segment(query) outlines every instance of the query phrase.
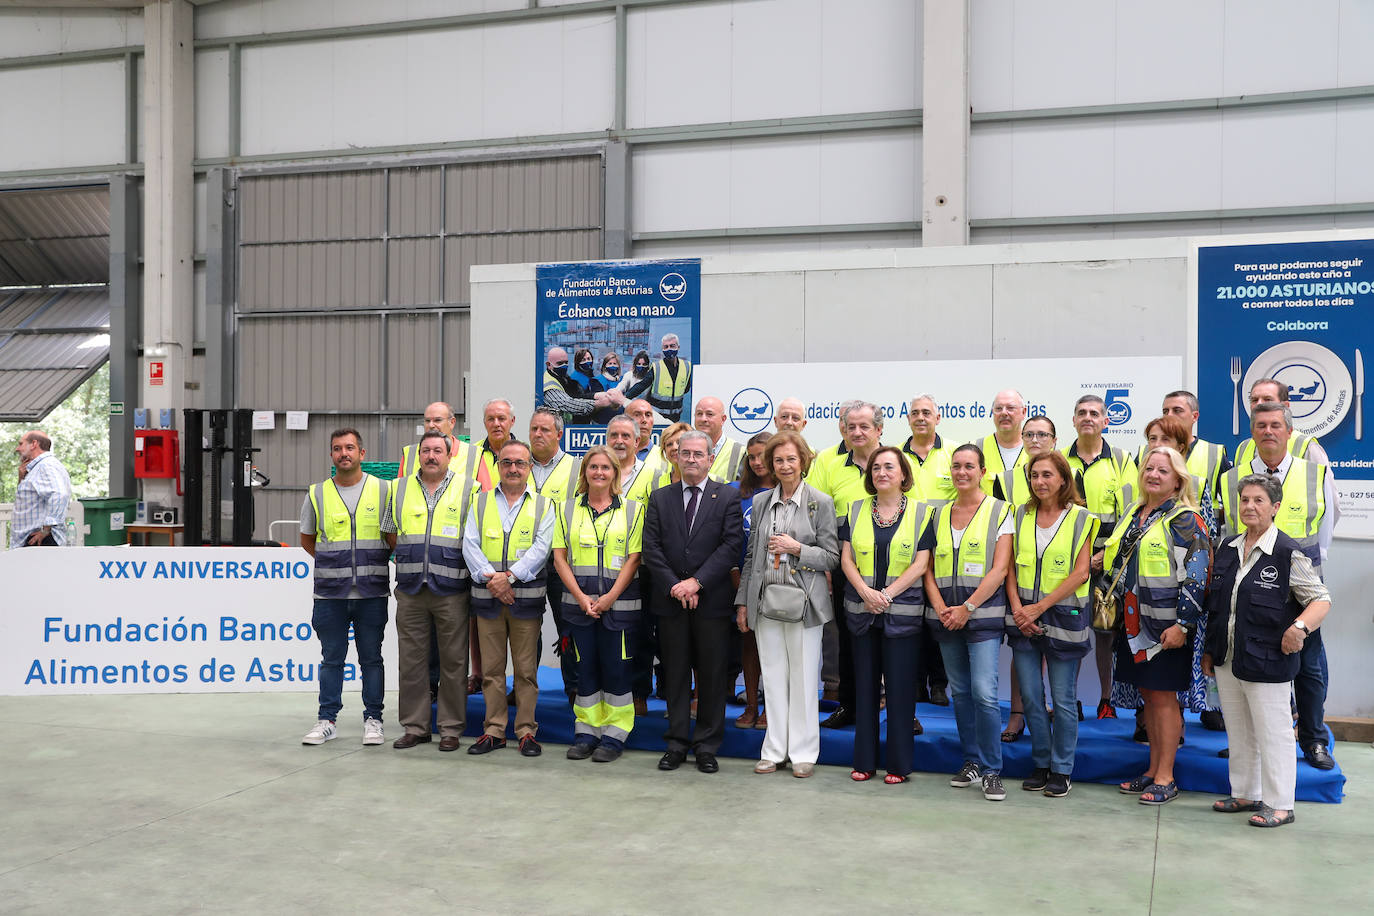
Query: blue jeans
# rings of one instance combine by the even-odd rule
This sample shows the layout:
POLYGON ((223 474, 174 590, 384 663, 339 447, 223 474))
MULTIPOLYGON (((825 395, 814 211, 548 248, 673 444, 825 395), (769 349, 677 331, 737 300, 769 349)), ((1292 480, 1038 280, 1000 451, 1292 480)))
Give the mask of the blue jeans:
POLYGON ((1327 692, 1328 678, 1327 660, 1321 632, 1319 628, 1308 636, 1300 652, 1300 670, 1294 681, 1293 691, 1298 715, 1298 744, 1304 751, 1315 742, 1327 743, 1329 739, 1324 721, 1324 704, 1327 692))
POLYGON ((322 656, 319 672, 319 719, 334 721, 342 708, 342 688, 351 624, 362 680, 363 718, 382 719, 385 683, 382 649, 385 627, 388 620, 388 597, 382 596, 375 598, 353 599, 331 599, 315 598, 312 625, 321 642, 322 656))
POLYGON ((960 636, 940 640, 940 647, 950 685, 951 699, 963 753, 966 760, 977 763, 983 773, 1000 774, 1002 768, 1001 723, 998 689, 999 655, 1001 640, 996 638, 971 642, 960 636))
POLYGON ((1081 658, 1067 659, 1058 658, 1043 651, 1042 640, 1032 639, 1027 647, 1013 649, 1013 662, 1020 688, 1024 714, 1031 737, 1033 767, 1048 769, 1057 774, 1072 775, 1078 731, 1076 687, 1081 658), (1046 661, 1055 716, 1052 724, 1044 706, 1044 686, 1041 674, 1042 658, 1046 661))

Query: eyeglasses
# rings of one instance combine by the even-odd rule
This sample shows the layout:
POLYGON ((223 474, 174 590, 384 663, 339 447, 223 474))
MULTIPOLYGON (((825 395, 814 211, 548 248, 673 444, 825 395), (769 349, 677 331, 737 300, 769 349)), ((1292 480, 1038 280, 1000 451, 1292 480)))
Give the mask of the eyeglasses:
POLYGON ((528 461, 515 459, 500 459, 498 463, 503 468, 512 468, 521 469, 528 468, 530 464, 528 461))
POLYGON ((1023 438, 1032 440, 1045 439, 1051 439, 1055 437, 1051 432, 1036 431, 1031 431, 1022 433, 1023 438))

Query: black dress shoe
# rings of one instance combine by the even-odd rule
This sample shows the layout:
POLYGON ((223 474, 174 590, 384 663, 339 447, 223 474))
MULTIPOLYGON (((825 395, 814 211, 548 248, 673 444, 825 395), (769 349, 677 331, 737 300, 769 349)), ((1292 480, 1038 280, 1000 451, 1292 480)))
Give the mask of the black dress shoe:
POLYGON ((662 771, 670 771, 678 769, 682 763, 686 761, 686 756, 685 752, 674 750, 669 750, 663 754, 658 763, 658 769, 662 771))
POLYGON ((1223 713, 1219 710, 1203 710, 1199 716, 1201 724, 1205 729, 1213 731, 1222 732, 1226 730, 1223 713))
POLYGON ((702 751, 695 754, 696 764, 697 769, 703 773, 716 773, 719 769, 718 761, 715 755, 711 753, 702 751))
POLYGON ((542 753, 542 748, 533 735, 526 735, 519 740, 519 752, 521 756, 530 757, 539 757, 542 753))
POLYGON ((567 759, 574 760, 581 760, 592 756, 598 745, 584 741, 580 742, 575 742, 569 746, 566 755, 567 759))
POLYGON ((1310 765, 1319 770, 1332 770, 1335 766, 1335 761, 1328 751, 1325 742, 1315 742, 1304 749, 1304 757, 1310 765))
POLYGON ((930 690, 929 703, 943 707, 948 707, 951 703, 944 687, 935 687, 930 690))
POLYGON ((607 745, 602 744, 597 746, 592 755, 593 762, 598 763, 612 762, 620 757, 622 753, 621 749, 607 745))
POLYGON ((472 745, 468 749, 467 753, 471 755, 479 755, 486 754, 497 749, 504 748, 506 744, 505 738, 497 739, 492 736, 484 734, 472 745))
POLYGON ((440 740, 438 749, 443 752, 453 752, 460 748, 460 738, 457 736, 443 736, 440 740))
POLYGON ((418 734, 406 732, 393 742, 393 748, 398 749, 408 749, 422 743, 430 743, 432 740, 432 735, 428 734, 418 734))
POLYGON ((821 727, 826 728, 844 728, 852 726, 855 722, 855 713, 847 707, 841 705, 828 717, 820 723, 821 727))

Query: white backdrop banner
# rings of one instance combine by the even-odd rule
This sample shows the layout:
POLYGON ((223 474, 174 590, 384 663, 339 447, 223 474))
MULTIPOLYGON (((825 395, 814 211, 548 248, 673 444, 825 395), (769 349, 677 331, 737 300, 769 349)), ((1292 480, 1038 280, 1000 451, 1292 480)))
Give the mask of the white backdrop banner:
POLYGON ((885 415, 883 442, 900 446, 910 436, 907 417, 909 399, 920 393, 932 394, 943 414, 937 431, 947 445, 979 440, 993 431, 990 406, 998 390, 1017 388, 1028 401, 1030 415, 1047 414, 1056 424, 1059 447, 1067 447, 1076 437, 1071 421, 1074 402, 1087 393, 1103 398, 1111 422, 1105 435, 1110 443, 1133 452, 1143 443, 1144 424, 1159 416, 1163 395, 1182 386, 1182 359, 1176 356, 1115 358, 966 360, 850 363, 710 364, 698 366, 694 386, 697 396, 717 395, 727 406, 726 435, 740 440, 773 427, 773 413, 781 399, 795 396, 805 405, 808 423, 803 434, 817 451, 839 442, 838 408, 842 401, 858 397, 878 405, 885 415))
MULTIPOLYGON (((300 548, 159 548, 93 547, 13 550, 0 553, 0 581, 5 582, 6 610, 0 619, 0 695, 266 691, 318 691, 320 647, 311 625, 313 572, 311 558, 300 548)), ((344 707, 360 711, 360 675, 355 652, 350 646, 344 674, 344 707)), ((393 600, 383 647, 388 690, 396 689, 396 644, 393 600)))

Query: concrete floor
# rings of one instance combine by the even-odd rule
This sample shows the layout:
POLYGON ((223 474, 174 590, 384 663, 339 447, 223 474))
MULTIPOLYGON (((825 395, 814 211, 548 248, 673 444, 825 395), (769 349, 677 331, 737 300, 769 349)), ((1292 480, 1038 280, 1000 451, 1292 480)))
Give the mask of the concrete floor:
POLYGON ((1025 793, 1012 783, 1005 803, 987 803, 975 789, 952 790, 945 775, 917 774, 906 786, 850 783, 846 768, 820 767, 812 780, 752 775, 750 761, 722 758, 720 775, 656 771, 657 755, 633 751, 612 765, 568 761, 554 744, 538 759, 520 758, 512 747, 484 757, 439 752, 433 743, 400 753, 388 745, 401 729, 389 721, 387 747, 361 748, 359 722, 343 721, 342 737, 321 747, 302 747, 298 739, 313 724, 311 699, 301 693, 0 698, 0 723, 9 738, 0 750, 0 791, 5 799, 0 867, 0 909, 7 913, 351 912, 578 913, 1131 913, 1365 911, 1374 892, 1374 747, 1341 743, 1333 749, 1350 781, 1343 805, 1299 804, 1296 824, 1268 832, 1208 810, 1213 796, 1185 795, 1161 810, 1140 806, 1107 786, 1079 784, 1063 801, 1025 793))

